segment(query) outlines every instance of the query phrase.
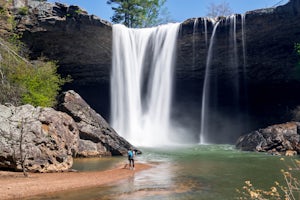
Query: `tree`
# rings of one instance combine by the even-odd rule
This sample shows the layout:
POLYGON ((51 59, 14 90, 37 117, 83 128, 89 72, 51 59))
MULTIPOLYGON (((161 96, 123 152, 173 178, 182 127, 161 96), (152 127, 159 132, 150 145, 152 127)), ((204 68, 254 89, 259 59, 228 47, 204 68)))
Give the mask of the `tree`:
POLYGON ((208 7, 208 11, 207 16, 213 18, 220 16, 227 16, 233 13, 232 12, 232 11, 228 2, 225 1, 219 4, 216 4, 212 2, 208 7))
POLYGON ((299 56, 300 56, 300 43, 296 43, 295 46, 296 51, 299 56))
POLYGON ((22 170, 24 176, 28 178, 27 167, 27 163, 26 165, 28 155, 28 151, 26 150, 28 147, 28 142, 26 139, 27 130, 26 129, 26 124, 28 127, 29 122, 28 119, 22 118, 21 121, 12 121, 13 123, 17 123, 16 129, 12 130, 10 125, 8 125, 8 130, 5 130, 6 126, 3 126, 0 130, 0 137, 2 141, 1 144, 4 149, 8 147, 11 151, 7 150, 3 152, 3 149, 1 149, 0 156, 8 157, 9 158, 10 156, 11 161, 15 166, 15 170, 22 170))
POLYGON ((57 72, 57 65, 53 62, 46 62, 42 60, 34 62, 34 65, 28 65, 25 67, 21 65, 15 67, 9 77, 13 82, 25 90, 24 91, 21 96, 22 96, 22 103, 26 104, 30 104, 34 106, 50 107, 54 105, 58 94, 62 85, 71 79, 66 79, 62 78, 57 72))
POLYGON ((112 22, 117 23, 121 23, 128 27, 132 28, 145 27, 149 27, 161 23, 162 21, 163 20, 158 17, 162 14, 163 9, 162 9, 166 1, 167 0, 107 0, 107 4, 111 5, 113 4, 116 6, 111 8, 114 10, 114 14, 111 19, 112 19, 112 22))

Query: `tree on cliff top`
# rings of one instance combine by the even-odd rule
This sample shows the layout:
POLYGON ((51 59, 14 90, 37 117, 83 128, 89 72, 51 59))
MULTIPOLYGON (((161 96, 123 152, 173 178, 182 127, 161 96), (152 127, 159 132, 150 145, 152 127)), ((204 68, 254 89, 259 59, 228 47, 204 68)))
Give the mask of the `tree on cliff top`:
POLYGON ((225 1, 219 4, 216 4, 212 2, 208 7, 208 11, 207 16, 213 18, 220 16, 227 16, 232 14, 232 11, 228 2, 225 1))
POLYGON ((168 17, 164 17, 164 19, 160 18, 160 15, 164 15, 167 16, 168 14, 165 8, 163 8, 164 4, 165 4, 166 0, 108 0, 106 4, 112 5, 112 4, 116 5, 111 8, 114 10, 114 14, 112 17, 112 22, 124 24, 126 26, 131 28, 135 28, 148 27, 160 24, 161 23, 165 23, 168 17))

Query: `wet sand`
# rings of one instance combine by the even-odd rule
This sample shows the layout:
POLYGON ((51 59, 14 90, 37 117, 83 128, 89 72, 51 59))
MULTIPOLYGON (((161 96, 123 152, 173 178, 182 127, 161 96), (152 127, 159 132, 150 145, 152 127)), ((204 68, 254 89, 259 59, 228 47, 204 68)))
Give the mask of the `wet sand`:
POLYGON ((29 177, 24 177, 23 173, 15 172, 0 171, 0 200, 9 199, 21 199, 27 197, 44 194, 76 189, 91 188, 93 187, 107 185, 121 180, 129 177, 134 176, 135 173, 151 168, 151 165, 137 163, 135 169, 136 170, 123 169, 124 165, 113 169, 104 171, 88 172, 74 172, 52 173, 29 173, 29 177))

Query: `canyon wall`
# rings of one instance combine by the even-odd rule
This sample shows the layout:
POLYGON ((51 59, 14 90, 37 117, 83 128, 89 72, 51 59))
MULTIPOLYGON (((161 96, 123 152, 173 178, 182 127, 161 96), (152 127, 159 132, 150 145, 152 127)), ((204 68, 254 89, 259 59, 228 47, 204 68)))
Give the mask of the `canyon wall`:
MULTIPOLYGON (((219 17, 219 25, 216 32, 210 69, 209 115, 208 119, 211 135, 208 140, 217 143, 234 143, 240 134, 275 123, 279 123, 291 120, 291 112, 300 102, 300 72, 297 55, 294 49, 295 42, 300 42, 300 0, 291 0, 288 4, 275 8, 251 11, 244 14, 245 22, 242 29, 242 15, 236 15, 235 20, 236 33, 233 40, 233 22, 226 18, 219 17)), ((110 82, 112 34, 112 28, 110 23, 88 14, 77 6, 67 6, 59 3, 51 4, 44 2, 30 4, 30 12, 26 15, 17 15, 18 25, 18 31, 23 33, 22 40, 28 45, 32 59, 44 56, 52 60, 57 60, 60 66, 59 71, 62 75, 72 75, 73 82, 65 86, 65 89, 74 89, 98 112, 109 120, 110 98, 110 82)), ((181 24, 177 47, 177 57, 175 73, 174 103, 172 116, 179 125, 188 129, 189 137, 184 132, 183 137, 190 141, 197 141, 200 128, 201 106, 202 99, 204 76, 206 68, 208 47, 214 25, 210 20, 206 20, 207 25, 205 30, 205 18, 196 18, 187 20, 181 24)))

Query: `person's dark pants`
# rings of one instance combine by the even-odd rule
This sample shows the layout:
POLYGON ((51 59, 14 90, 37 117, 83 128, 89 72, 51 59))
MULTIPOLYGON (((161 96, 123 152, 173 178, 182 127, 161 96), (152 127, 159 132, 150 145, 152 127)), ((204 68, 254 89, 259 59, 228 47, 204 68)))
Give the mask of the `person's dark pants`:
POLYGON ((129 159, 129 167, 133 167, 134 169, 134 159, 129 159))

